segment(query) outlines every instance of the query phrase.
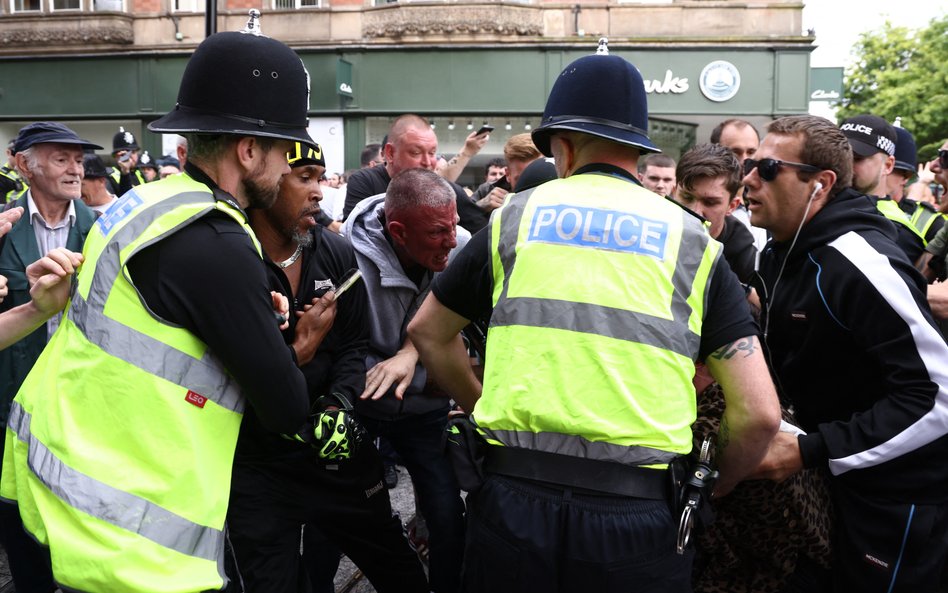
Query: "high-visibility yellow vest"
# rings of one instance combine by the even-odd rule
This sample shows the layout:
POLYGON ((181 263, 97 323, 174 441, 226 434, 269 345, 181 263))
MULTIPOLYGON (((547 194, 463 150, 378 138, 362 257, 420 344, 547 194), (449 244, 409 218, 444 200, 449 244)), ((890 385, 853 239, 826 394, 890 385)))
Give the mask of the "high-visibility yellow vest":
POLYGON ((933 224, 937 221, 939 217, 944 217, 944 215, 934 208, 923 206, 922 203, 917 203, 914 211, 910 216, 910 222, 918 231, 927 247, 928 242, 926 239, 933 224))
MULTIPOLYGON (((116 165, 112 170, 110 177, 113 181, 117 191, 120 181, 121 175, 121 171, 116 165)), ((131 172, 135 177, 138 181, 137 185, 141 185, 147 183, 143 175, 140 170, 136 168, 131 171, 131 172)))
POLYGON ((621 178, 604 174, 584 174, 546 183, 532 191, 512 195, 490 221, 494 307, 488 333, 483 393, 472 414, 488 440, 497 444, 635 465, 660 466, 691 450, 696 401, 693 383, 709 280, 721 254, 721 245, 710 237, 699 219, 679 206, 621 178))
POLYGON ((212 211, 225 212, 242 226, 260 253, 259 245, 241 210, 215 198, 206 186, 182 174, 158 183, 136 187, 95 223, 85 242, 85 261, 77 277, 77 285, 61 325, 22 386, 10 411, 0 495, 17 502, 26 529, 50 550, 54 575, 58 583, 74 591, 180 593, 222 589, 227 581, 223 572, 224 532, 233 457, 245 400, 238 386, 206 345, 190 332, 150 315, 130 280, 127 262, 138 252, 212 211))
POLYGON ((880 198, 876 200, 876 207, 879 212, 894 223, 908 229, 922 241, 923 245, 927 244, 924 237, 912 222, 908 214, 902 211, 897 203, 893 200, 889 198, 880 198))
POLYGON ((7 178, 14 184, 14 188, 0 198, 0 202, 7 203, 15 200, 25 193, 29 187, 25 180, 20 175, 16 170, 4 166, 0 168, 0 175, 7 178))

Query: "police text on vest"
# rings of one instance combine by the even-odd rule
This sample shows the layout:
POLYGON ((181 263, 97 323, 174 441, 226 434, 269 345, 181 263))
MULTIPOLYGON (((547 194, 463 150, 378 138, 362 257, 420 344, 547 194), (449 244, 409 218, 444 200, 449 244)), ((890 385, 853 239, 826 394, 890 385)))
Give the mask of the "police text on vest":
POLYGON ((533 216, 527 240, 636 253, 663 259, 668 235, 668 224, 664 221, 648 219, 628 212, 564 205, 538 207, 533 216))

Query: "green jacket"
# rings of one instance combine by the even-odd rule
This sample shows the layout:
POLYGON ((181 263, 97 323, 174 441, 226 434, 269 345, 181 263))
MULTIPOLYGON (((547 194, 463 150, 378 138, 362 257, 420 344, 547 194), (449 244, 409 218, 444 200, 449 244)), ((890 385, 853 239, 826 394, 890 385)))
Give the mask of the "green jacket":
MULTIPOLYGON (((40 259, 40 254, 30 217, 27 212, 27 197, 24 193, 13 205, 24 207, 24 214, 7 235, 0 240, 0 274, 7 278, 9 292, 0 305, 0 313, 30 301, 29 288, 25 271, 28 265, 40 259)), ((0 352, 0 427, 6 427, 11 402, 47 343, 47 327, 45 323, 28 336, 0 352)), ((95 212, 77 199, 75 203, 76 221, 69 233, 65 248, 80 253, 86 237, 96 218, 95 212)))

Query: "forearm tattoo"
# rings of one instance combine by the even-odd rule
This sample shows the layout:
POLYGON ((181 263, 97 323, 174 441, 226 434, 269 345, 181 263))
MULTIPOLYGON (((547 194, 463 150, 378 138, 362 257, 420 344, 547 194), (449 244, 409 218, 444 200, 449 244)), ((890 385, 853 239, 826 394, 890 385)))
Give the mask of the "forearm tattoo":
POLYGON ((716 442, 716 456, 721 456, 728 445, 730 438, 729 429, 729 425, 726 417, 722 417, 718 431, 716 442))
POLYGON ((745 358, 751 356, 757 349, 756 339, 752 337, 746 337, 725 345, 710 354, 711 357, 720 360, 728 360, 742 351, 745 358))

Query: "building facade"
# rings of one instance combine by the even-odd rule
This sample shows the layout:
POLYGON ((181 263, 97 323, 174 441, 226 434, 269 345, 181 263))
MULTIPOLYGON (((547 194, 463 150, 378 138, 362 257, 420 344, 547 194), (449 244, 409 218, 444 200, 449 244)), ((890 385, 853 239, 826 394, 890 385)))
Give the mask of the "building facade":
MULTIPOLYGON (((331 171, 358 167, 359 152, 366 143, 381 141, 393 116, 411 111, 430 118, 447 157, 459 150, 469 132, 486 122, 496 127, 490 142, 465 174, 470 177, 487 158, 500 154, 505 138, 537 125, 554 78, 568 62, 595 51, 599 37, 607 37, 611 53, 625 56, 641 70, 649 93, 652 138, 673 157, 706 138, 715 124, 728 117, 743 117, 760 124, 782 115, 807 112, 809 60, 813 37, 802 32, 802 1, 658 0, 509 1, 255 0, 217 0, 216 30, 240 30, 246 25, 248 8, 260 9, 262 33, 287 43, 299 53, 312 77, 311 116, 313 135, 326 146, 331 171)), ((40 119, 62 120, 85 136, 107 147, 119 126, 133 132, 152 154, 168 153, 174 139, 148 134, 146 124, 174 107, 179 80, 190 54, 206 33, 204 0, 4 0, 0 14, 0 140, 10 139, 23 124, 40 119)))

